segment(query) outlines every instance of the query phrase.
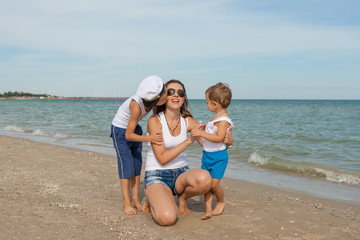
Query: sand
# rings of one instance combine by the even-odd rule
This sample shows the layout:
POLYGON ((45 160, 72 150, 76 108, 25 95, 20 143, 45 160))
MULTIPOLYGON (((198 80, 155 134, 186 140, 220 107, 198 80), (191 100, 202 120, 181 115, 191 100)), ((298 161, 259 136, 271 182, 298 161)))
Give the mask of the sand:
MULTIPOLYGON (((270 187, 226 178, 222 182, 227 203, 224 213, 205 221, 200 220, 204 210, 203 197, 195 197, 189 200, 190 215, 182 215, 174 226, 162 227, 154 222, 150 214, 140 213, 135 216, 125 216, 122 210, 122 198, 117 173, 116 158, 112 156, 9 137, 0 136, 0 239, 205 239, 209 240, 228 239, 306 239, 343 240, 360 239, 360 205, 323 199, 280 190, 270 187)), ((144 197, 143 190, 140 197, 144 197)), ((143 189, 143 177, 141 187, 143 189)))

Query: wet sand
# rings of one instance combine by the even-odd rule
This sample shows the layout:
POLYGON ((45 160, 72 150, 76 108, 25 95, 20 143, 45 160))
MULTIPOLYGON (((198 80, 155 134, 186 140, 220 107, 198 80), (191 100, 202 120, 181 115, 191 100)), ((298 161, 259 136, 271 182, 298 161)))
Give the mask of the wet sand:
MULTIPOLYGON (((223 179, 222 184, 227 202, 224 213, 205 221, 200 220, 204 210, 203 197, 194 197, 188 201, 191 215, 182 215, 174 226, 162 227, 153 222, 150 214, 139 213, 135 216, 125 216, 122 210, 122 200, 115 157, 86 151, 41 143, 22 139, 0 136, 0 239, 197 239, 262 239, 322 239, 327 240, 360 239, 360 205, 307 196, 270 187, 232 179, 223 179)), ((140 198, 144 197, 143 190, 140 198)))

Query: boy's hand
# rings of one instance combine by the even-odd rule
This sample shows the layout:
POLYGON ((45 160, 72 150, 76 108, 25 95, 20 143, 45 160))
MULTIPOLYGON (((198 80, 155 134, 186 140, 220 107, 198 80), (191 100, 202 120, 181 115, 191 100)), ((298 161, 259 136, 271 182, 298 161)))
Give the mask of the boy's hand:
POLYGON ((150 142, 160 146, 161 145, 163 144, 163 139, 162 132, 156 132, 153 134, 149 135, 150 137, 150 142))
POLYGON ((201 120, 199 121, 197 127, 198 125, 198 129, 202 130, 200 131, 205 131, 206 124, 203 124, 201 120))
POLYGON ((202 122, 200 120, 197 125, 191 130, 191 136, 194 137, 200 137, 202 132, 203 132, 204 126, 205 125, 200 123, 202 122))
POLYGON ((225 138, 223 142, 228 145, 232 145, 233 144, 232 131, 232 129, 236 126, 230 126, 228 131, 227 132, 225 136, 225 138))

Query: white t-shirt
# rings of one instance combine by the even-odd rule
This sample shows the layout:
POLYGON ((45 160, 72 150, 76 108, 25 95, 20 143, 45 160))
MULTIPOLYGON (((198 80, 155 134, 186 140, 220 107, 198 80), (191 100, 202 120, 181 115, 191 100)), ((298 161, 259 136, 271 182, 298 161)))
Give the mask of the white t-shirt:
MULTIPOLYGON (((180 123, 181 131, 179 135, 174 137, 170 134, 164 113, 165 112, 160 112, 158 117, 161 123, 162 127, 163 140, 165 145, 165 149, 167 150, 171 149, 175 147, 187 139, 187 124, 188 126, 187 120, 180 116, 180 123)), ((157 160, 152 148, 151 143, 148 143, 148 150, 147 154, 145 171, 153 170, 166 169, 174 169, 183 167, 188 165, 185 153, 181 152, 178 156, 163 166, 157 160)))
MULTIPOLYGON (((222 142, 218 143, 212 142, 209 141, 204 138, 203 145, 203 150, 207 152, 213 152, 222 150, 226 149, 226 144, 222 142)), ((214 134, 217 132, 218 128, 218 127, 215 126, 215 123, 222 121, 227 121, 232 127, 233 123, 230 118, 226 117, 221 117, 219 118, 214 120, 207 123, 205 128, 205 132, 212 134, 214 134)))
POLYGON ((114 127, 122 128, 126 129, 127 128, 131 113, 129 107, 132 100, 135 100, 139 105, 141 109, 141 113, 138 120, 139 121, 145 116, 149 113, 145 111, 145 107, 142 100, 138 95, 134 95, 126 100, 119 108, 114 118, 113 117, 112 125, 116 126, 114 127))

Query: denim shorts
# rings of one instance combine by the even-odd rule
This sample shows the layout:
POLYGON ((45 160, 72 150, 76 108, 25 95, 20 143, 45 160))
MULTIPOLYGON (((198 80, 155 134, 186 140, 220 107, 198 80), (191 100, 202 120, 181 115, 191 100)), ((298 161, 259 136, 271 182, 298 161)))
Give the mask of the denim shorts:
POLYGON ((162 184, 170 188, 174 196, 178 194, 175 189, 175 183, 177 178, 183 173, 189 170, 189 166, 185 166, 180 168, 174 169, 163 169, 155 170, 145 171, 145 189, 151 185, 157 183, 162 184))

